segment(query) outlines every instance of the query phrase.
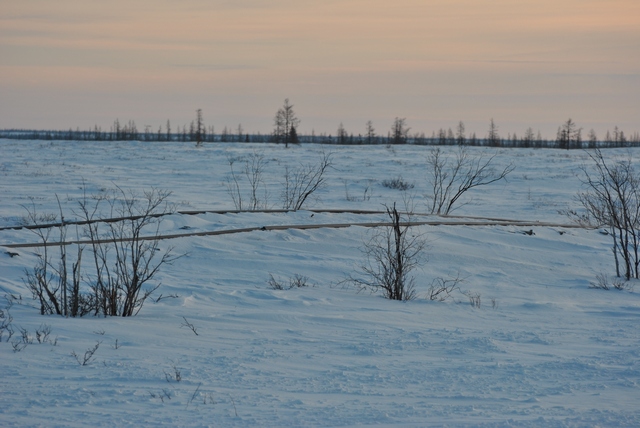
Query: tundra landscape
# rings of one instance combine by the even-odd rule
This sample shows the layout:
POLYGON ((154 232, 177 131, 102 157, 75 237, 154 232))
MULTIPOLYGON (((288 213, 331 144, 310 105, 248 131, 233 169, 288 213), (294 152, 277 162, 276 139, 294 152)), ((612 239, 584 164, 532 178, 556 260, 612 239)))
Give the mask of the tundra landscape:
MULTIPOLYGON (((0 419, 2 426, 637 426, 640 422, 640 350, 638 281, 617 276, 610 228, 578 221, 577 214, 585 213, 578 196, 587 191, 586 174, 594 172, 593 150, 396 145, 349 146, 310 144, 295 145, 239 143, 33 141, 2 139, 0 143, 0 360, 0 419), (96 272, 96 266, 117 271, 118 248, 111 238, 121 222, 106 221, 148 206, 149 200, 159 202, 149 213, 160 213, 141 226, 139 243, 155 271, 141 286, 129 316, 107 316, 95 301, 98 280, 126 278, 96 272), (434 154, 442 157, 447 172, 462 150, 469 160, 489 162, 487 172, 506 175, 495 182, 471 188, 455 201, 447 215, 434 213, 434 154), (413 293, 395 301, 376 280, 389 243, 395 243, 397 228, 412 252, 404 283, 413 293), (300 206, 294 206, 296 184, 325 161, 322 179, 300 206), (49 295, 33 296, 43 282, 51 287, 62 314, 58 315, 49 295), (72 313, 73 284, 88 313, 72 313), (67 266, 65 287, 60 288, 63 260, 67 266), (91 245, 98 236, 107 240, 101 248, 91 245), (104 250, 103 264, 95 263, 104 250)), ((635 149, 602 149, 607 166, 636 158, 635 149)), ((114 299, 115 311, 124 300, 114 299)))

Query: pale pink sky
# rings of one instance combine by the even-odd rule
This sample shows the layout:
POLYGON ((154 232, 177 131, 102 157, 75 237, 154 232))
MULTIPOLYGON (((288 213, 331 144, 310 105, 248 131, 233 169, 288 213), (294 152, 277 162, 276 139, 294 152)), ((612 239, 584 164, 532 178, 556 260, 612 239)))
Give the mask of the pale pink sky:
POLYGON ((627 133, 640 131, 640 0, 321 0, 123 0, 109 1, 86 0, 0 0, 0 128, 88 128, 96 124, 108 129, 114 119, 135 120, 140 130, 149 124, 155 130, 169 118, 174 126, 188 124, 202 107, 206 123, 219 131, 225 126, 235 128, 240 122, 248 132, 271 132, 273 115, 288 96, 302 121, 300 132, 334 133, 341 121, 349 133, 362 133, 369 119, 380 133, 386 133, 395 117, 406 117, 413 131, 431 132, 464 121, 468 131, 484 136, 493 117, 503 135, 511 131, 522 135, 528 126, 552 138, 558 125, 570 117, 586 130, 594 128, 600 135, 617 125, 627 133))

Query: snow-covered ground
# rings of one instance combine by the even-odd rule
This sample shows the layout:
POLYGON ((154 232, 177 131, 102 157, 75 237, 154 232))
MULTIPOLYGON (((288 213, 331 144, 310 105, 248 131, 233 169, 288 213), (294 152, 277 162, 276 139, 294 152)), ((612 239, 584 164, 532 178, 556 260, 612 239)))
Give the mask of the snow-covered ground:
MULTIPOLYGON (((174 239, 161 244, 184 256, 160 270, 156 279, 162 283, 154 296, 178 296, 148 301, 135 318, 66 318, 41 315, 24 284, 25 270, 35 266, 35 248, 3 249, 2 245, 37 242, 35 233, 22 229, 0 229, 0 308, 6 309, 9 295, 22 296, 9 308, 17 338, 22 328, 35 340, 36 331, 51 328, 48 344, 35 341, 17 353, 5 334, 0 343, 0 426, 607 426, 640 426, 640 290, 606 291, 589 288, 598 273, 614 274, 610 239, 596 230, 562 227, 570 222, 557 211, 573 206, 580 184, 580 166, 588 163, 586 152, 524 149, 494 150, 469 149, 473 155, 495 155, 496 166, 515 165, 507 180, 474 190, 453 215, 545 222, 549 225, 435 225, 415 227, 428 238, 427 260, 416 274, 418 299, 401 303, 339 284, 362 262, 361 245, 373 229, 364 227, 272 230, 174 239), (474 307, 460 291, 446 302, 430 302, 424 297, 433 278, 462 277, 460 289, 481 296, 481 307, 474 307), (270 274, 283 279, 298 274, 308 277, 311 287, 272 291, 266 284, 270 274), (79 355, 101 343, 88 365, 80 365, 72 353, 79 355)), ((265 172, 270 208, 280 208, 279 195, 285 167, 316 162, 323 152, 332 152, 333 164, 326 184, 308 209, 377 210, 404 199, 402 192, 381 186, 382 181, 400 176, 416 186, 405 193, 413 197, 416 211, 426 211, 428 147, 342 147, 217 144, 197 148, 189 144, 0 141, 0 228, 19 225, 29 205, 42 213, 57 212, 57 194, 69 218, 84 189, 95 195, 117 186, 141 192, 152 187, 169 190, 178 210, 231 210, 235 207, 225 185, 230 160, 258 152, 268 161, 265 172)), ((301 211, 286 213, 216 213, 166 216, 161 233, 196 232, 279 225, 376 222, 386 219, 384 215, 301 211)), ((605 151, 607 157, 626 156, 625 150, 605 151)))

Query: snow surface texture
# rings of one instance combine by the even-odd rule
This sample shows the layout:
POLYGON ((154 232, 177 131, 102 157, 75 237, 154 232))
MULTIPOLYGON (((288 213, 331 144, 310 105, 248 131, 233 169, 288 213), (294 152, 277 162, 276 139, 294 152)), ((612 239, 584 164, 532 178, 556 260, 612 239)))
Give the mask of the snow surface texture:
MULTIPOLYGON (((34 248, 0 248, 0 292, 23 297, 9 309, 17 337, 21 327, 35 340, 17 353, 5 336, 0 344, 0 426, 611 426, 640 426, 640 299, 637 291, 597 290, 589 287, 598 273, 614 273, 610 239, 596 230, 551 226, 504 226, 443 225, 415 227, 428 238, 428 260, 416 274, 418 300, 397 303, 338 284, 362 262, 361 246, 372 229, 363 227, 273 230, 162 241, 161 248, 172 245, 183 257, 161 270, 156 279, 162 284, 154 296, 175 296, 147 302, 136 318, 67 318, 40 315, 23 282, 24 270, 35 266, 34 248), (481 307, 473 307, 462 293, 445 302, 428 302, 424 297, 433 278, 463 277, 460 289, 481 295, 481 307), (307 276, 313 287, 274 291, 266 285, 270 273, 285 280, 296 274, 307 276), (86 365, 80 365, 72 353, 82 358, 97 342, 101 344, 86 365), (37 343, 35 331, 50 326, 49 342, 37 343)), ((284 168, 317 161, 322 151, 333 151, 334 168, 329 171, 328 183, 309 208, 381 210, 384 204, 402 203, 402 192, 381 186, 382 181, 400 176, 416 186, 406 193, 415 196, 416 212, 425 209, 427 147, 294 147, 242 144, 193 145, 156 143, 31 142, 0 140, 0 227, 19 225, 32 201, 40 212, 57 213, 56 193, 69 215, 85 184, 89 194, 118 186, 140 192, 153 186, 170 191, 178 210, 216 210, 235 209, 223 182, 229 173, 228 159, 261 152, 268 161, 265 177, 271 207, 280 208, 279 195, 284 168)), ((494 151, 496 166, 516 165, 508 180, 469 193, 470 199, 452 214, 568 224, 558 210, 571 206, 580 186, 579 167, 589 159, 583 151, 511 149, 494 151)), ((385 215, 298 212, 172 215, 162 222, 163 234, 291 224, 319 224, 382 221, 385 215)), ((0 246, 38 241, 28 230, 0 230, 0 246)), ((625 151, 606 151, 606 157, 625 156, 625 151)), ((0 296, 0 309, 8 305, 0 296)))

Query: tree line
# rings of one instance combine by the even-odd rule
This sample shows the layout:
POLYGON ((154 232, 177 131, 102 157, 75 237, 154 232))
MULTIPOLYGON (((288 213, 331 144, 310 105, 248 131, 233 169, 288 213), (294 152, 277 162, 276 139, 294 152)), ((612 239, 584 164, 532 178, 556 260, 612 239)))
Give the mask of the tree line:
POLYGON ((577 149, 590 148, 640 147, 640 134, 637 132, 627 135, 616 126, 612 132, 608 130, 603 138, 599 138, 593 128, 586 133, 570 118, 559 126, 555 139, 547 139, 530 127, 520 137, 515 133, 504 136, 499 133, 497 124, 491 118, 486 135, 477 136, 475 132, 466 135, 464 122, 460 121, 455 128, 440 129, 427 135, 423 132, 412 133, 405 118, 396 117, 388 131, 379 133, 375 129, 371 120, 367 122, 363 133, 354 134, 347 131, 341 122, 335 135, 324 133, 317 134, 313 131, 307 135, 298 134, 298 127, 300 122, 289 99, 285 99, 283 106, 276 111, 272 133, 266 134, 246 132, 240 123, 236 128, 225 127, 217 133, 213 125, 205 126, 201 108, 196 111, 196 118, 187 125, 172 127, 170 120, 156 130, 146 125, 142 131, 132 119, 123 124, 117 118, 107 131, 96 125, 93 129, 43 130, 10 129, 0 130, 0 138, 31 140, 121 141, 174 142, 194 142, 198 144, 223 142, 280 143, 285 145, 307 143, 350 145, 370 145, 374 144, 391 145, 406 144, 440 146, 472 146, 577 149))

